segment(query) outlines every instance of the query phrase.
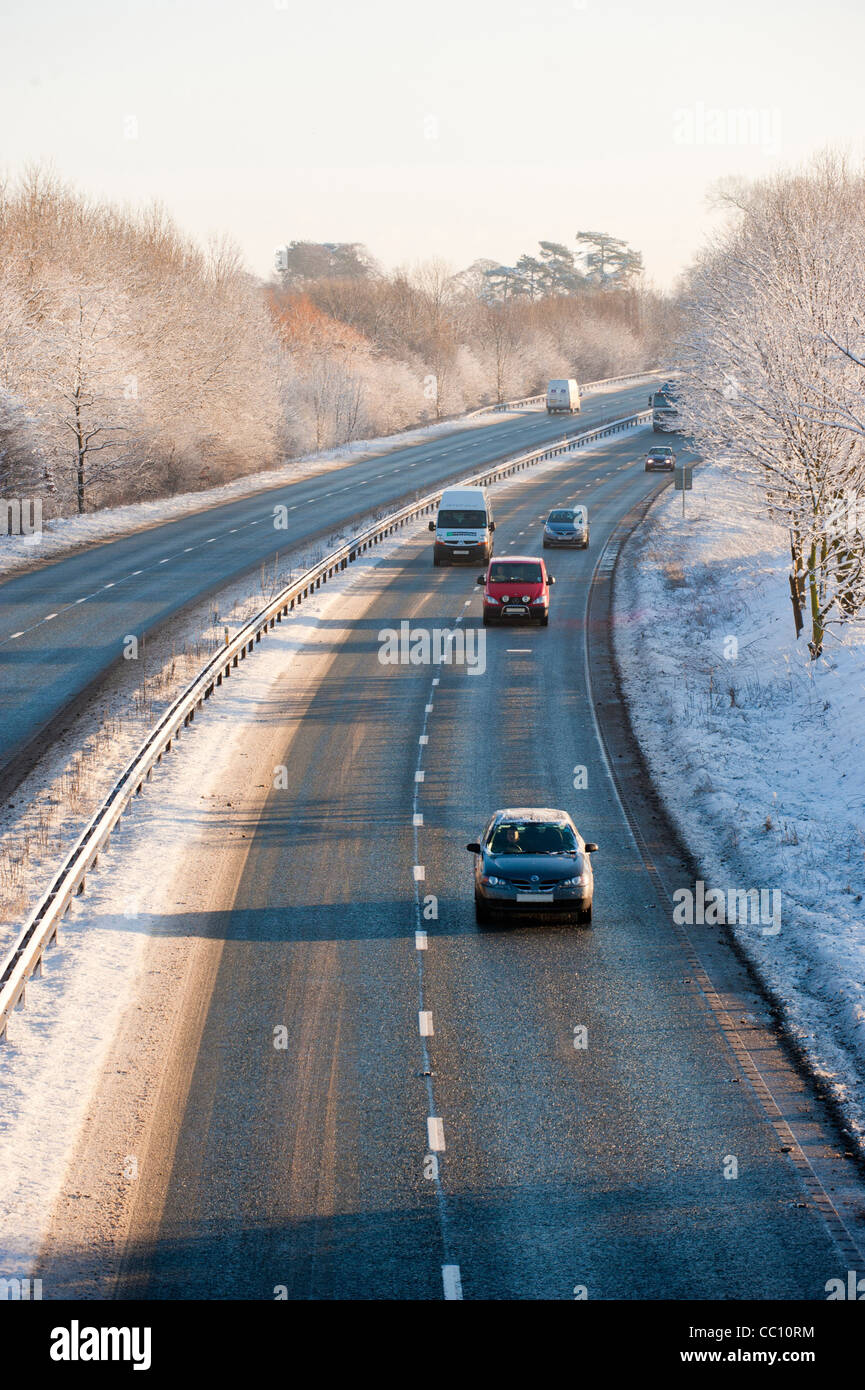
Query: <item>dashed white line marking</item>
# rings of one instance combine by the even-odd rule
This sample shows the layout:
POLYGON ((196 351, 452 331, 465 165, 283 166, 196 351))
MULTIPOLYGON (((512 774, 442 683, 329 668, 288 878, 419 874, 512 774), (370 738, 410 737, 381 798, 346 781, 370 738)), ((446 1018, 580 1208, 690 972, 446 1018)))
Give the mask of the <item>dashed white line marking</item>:
POLYGON ((166 563, 169 563, 171 557, 169 557, 159 561, 159 564, 162 565, 166 563))
POLYGON ((47 615, 42 621, 47 621, 51 620, 57 616, 57 612, 54 612, 47 615))
POLYGON ((507 652, 511 654, 520 654, 531 653, 532 649, 506 649, 507 652))
POLYGON ((433 704, 430 703, 425 706, 425 713, 429 713, 433 711, 433 704))
POLYGON ((183 553, 191 553, 194 548, 192 547, 188 547, 184 549, 183 553))
POLYGON ((412 822, 413 826, 418 827, 423 826, 423 813, 414 813, 412 822))
POLYGON ((416 783, 420 783, 424 782, 425 775, 423 771, 416 771, 414 779, 416 783))
POLYGON ((425 866, 421 865, 413 865, 413 876, 415 882, 425 881, 425 866))
POLYGON ((18 631, 10 635, 10 640, 19 638, 24 635, 24 631, 18 631))
POLYGON ((109 589, 115 587, 115 582, 111 582, 103 586, 104 589, 109 589))
POLYGON ((130 577, 135 577, 143 573, 143 571, 139 569, 139 570, 134 571, 130 577))
POLYGON ((428 1139, 429 1147, 431 1152, 445 1152, 445 1143, 442 1118, 430 1115, 427 1119, 428 1139))
POLYGON ((463 1298, 460 1269, 459 1265, 442 1265, 442 1272, 444 1296, 446 1301, 462 1301, 463 1298))
POLYGON ((437 678, 433 678, 432 683, 433 687, 438 686, 440 682, 440 678, 436 677, 437 678))
POLYGON ((470 607, 472 600, 466 600, 464 604, 465 607, 470 607))
POLYGON ((416 950, 424 950, 428 949, 428 936, 426 931, 420 930, 415 931, 415 940, 416 950))
POLYGON ((429 741, 429 736, 423 733, 419 738, 419 745, 427 745, 429 741))
POLYGON ((431 1011, 419 1011, 419 1032, 421 1037, 429 1037, 434 1036, 433 1017, 431 1011))
POLYGON ((75 605, 81 604, 86 601, 89 596, 84 596, 75 601, 75 605))

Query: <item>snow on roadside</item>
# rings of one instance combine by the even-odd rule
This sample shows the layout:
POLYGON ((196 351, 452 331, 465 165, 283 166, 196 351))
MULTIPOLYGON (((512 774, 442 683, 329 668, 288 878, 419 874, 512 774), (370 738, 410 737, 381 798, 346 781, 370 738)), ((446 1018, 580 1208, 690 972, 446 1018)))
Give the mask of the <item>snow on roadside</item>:
POLYGON ((634 728, 662 797, 703 871, 706 887, 781 890, 781 929, 777 933, 743 922, 731 927, 784 1011, 789 1029, 839 1103, 861 1147, 865 1148, 865 624, 828 644, 826 658, 811 664, 804 637, 795 640, 788 580, 788 535, 756 510, 753 494, 716 462, 696 469, 683 520, 680 494, 665 491, 629 540, 616 573, 616 648, 634 728))

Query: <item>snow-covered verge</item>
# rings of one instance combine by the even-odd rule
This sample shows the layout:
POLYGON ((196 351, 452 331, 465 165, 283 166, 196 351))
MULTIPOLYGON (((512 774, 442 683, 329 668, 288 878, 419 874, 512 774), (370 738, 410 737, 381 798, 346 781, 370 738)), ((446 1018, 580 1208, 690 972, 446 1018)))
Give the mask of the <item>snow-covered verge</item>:
POLYGON ((828 643, 826 657, 812 664, 803 637, 796 642, 788 581, 790 554, 786 533, 759 514, 751 491, 716 462, 699 468, 682 519, 681 495, 670 489, 654 504, 625 547, 616 576, 616 650, 632 721, 660 793, 703 872, 707 893, 710 888, 780 890, 781 928, 739 922, 731 927, 784 1013, 787 1026, 819 1077, 833 1093, 862 1148, 865 1143, 865 623, 828 643))
POLYGON ((3 536, 0 548, 0 577, 67 554, 75 549, 112 540, 231 501, 355 464, 368 455, 410 447, 431 438, 465 429, 483 428, 507 416, 482 414, 475 417, 443 421, 388 436, 356 441, 334 449, 292 460, 276 468, 244 476, 221 486, 140 503, 45 521, 41 532, 31 535, 3 536))

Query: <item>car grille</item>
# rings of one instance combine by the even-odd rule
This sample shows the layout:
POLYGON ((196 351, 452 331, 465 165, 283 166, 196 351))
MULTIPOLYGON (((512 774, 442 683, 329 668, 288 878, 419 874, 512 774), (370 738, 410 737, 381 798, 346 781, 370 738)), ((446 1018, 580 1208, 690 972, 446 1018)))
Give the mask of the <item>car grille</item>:
POLYGON ((541 880, 534 882, 526 878, 510 878, 508 882, 510 886, 523 890, 532 891, 549 891, 558 886, 561 880, 541 880))

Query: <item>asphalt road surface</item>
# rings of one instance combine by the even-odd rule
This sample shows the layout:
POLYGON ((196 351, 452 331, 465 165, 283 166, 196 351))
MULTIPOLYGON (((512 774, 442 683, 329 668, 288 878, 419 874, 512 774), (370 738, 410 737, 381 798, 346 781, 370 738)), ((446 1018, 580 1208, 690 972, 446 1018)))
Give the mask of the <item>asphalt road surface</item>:
POLYGON ((646 408, 650 386, 646 384, 586 397, 580 416, 549 416, 544 412, 501 417, 489 426, 450 433, 275 489, 208 509, 75 554, 0 582, 0 782, 13 786, 48 738, 59 715, 88 693, 122 657, 125 637, 146 635, 183 608, 272 557, 316 538, 337 534, 354 518, 432 489, 441 481, 475 472, 486 463, 599 422, 646 408), (274 529, 273 507, 288 507, 288 527, 274 529))
MULTIPOLYGON (((171 1298, 338 1299, 571 1299, 815 1299, 847 1268, 830 1227, 717 1022, 616 798, 594 719, 587 677, 609 634, 586 630, 586 598, 597 553, 626 510, 661 485, 637 460, 651 436, 623 437, 546 477, 528 475, 496 500, 496 553, 539 552, 541 514, 568 496, 587 502, 593 527, 590 551, 547 553, 556 582, 549 627, 493 628, 486 633, 485 669, 381 664, 379 632, 408 618, 414 628, 465 628, 482 637, 476 567, 433 569, 428 539, 407 542, 325 623, 326 642, 315 679, 272 703, 249 731, 244 822, 252 840, 238 875, 224 874, 178 915, 177 926, 213 948, 176 1029, 116 1291, 120 1297, 171 1298), (593 928, 548 924, 477 928, 473 917, 471 856, 465 850, 494 808, 519 803, 570 809, 584 837, 598 841, 593 928), (288 787, 271 791, 277 761, 287 767, 288 787), (587 787, 574 789, 575 767, 586 768, 587 787)), ((844 1156, 807 1088, 766 1031, 759 1044, 782 1104, 808 1129, 810 1158, 829 1172, 844 1156)), ((730 1009, 749 986, 720 933, 705 933, 730 1009)), ((230 854, 227 820, 215 827, 214 856, 230 854)), ((661 831, 646 826, 650 847, 662 854, 661 831)))

